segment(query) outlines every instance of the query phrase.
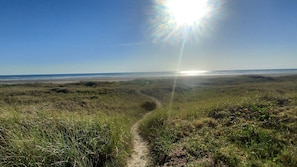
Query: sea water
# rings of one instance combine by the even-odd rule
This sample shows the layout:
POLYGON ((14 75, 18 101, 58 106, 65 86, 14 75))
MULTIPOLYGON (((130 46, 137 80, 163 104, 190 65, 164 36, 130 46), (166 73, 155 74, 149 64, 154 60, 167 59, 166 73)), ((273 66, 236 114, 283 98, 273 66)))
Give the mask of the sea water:
POLYGON ((297 74, 297 69, 266 69, 264 70, 229 70, 207 71, 202 71, 204 72, 199 71, 195 72, 191 71, 175 72, 140 72, 118 73, 93 73, 71 74, 47 74, 25 75, 0 75, 0 81, 23 81, 30 80, 28 81, 41 80, 54 80, 81 79, 106 79, 129 78, 140 78, 159 77, 163 77, 186 76, 213 76, 236 75, 261 75, 278 74, 282 75, 283 74, 297 74))

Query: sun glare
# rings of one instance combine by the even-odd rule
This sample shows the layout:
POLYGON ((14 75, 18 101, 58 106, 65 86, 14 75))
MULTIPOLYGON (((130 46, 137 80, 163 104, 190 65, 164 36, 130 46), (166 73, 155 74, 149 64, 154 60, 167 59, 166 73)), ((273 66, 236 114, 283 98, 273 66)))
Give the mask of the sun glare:
POLYGON ((156 0, 156 11, 152 21, 154 26, 155 32, 153 36, 156 39, 160 39, 164 41, 175 41, 171 39, 182 39, 182 44, 176 69, 177 73, 174 80, 172 92, 169 107, 170 105, 170 111, 174 97, 177 81, 178 75, 185 76, 195 76, 202 75, 206 73, 206 71, 179 71, 183 56, 186 41, 202 34, 206 24, 209 20, 210 16, 213 11, 213 7, 209 0, 156 0))
POLYGON ((209 14, 210 10, 210 7, 208 3, 208 0, 168 0, 166 6, 170 15, 171 15, 173 20, 178 24, 189 26, 191 26, 195 23, 199 23, 205 16, 209 14))
POLYGON ((197 76, 204 75, 209 71, 200 71, 196 70, 192 70, 190 71, 180 71, 179 74, 183 76, 197 76))
POLYGON ((199 37, 207 35, 208 31, 211 30, 210 18, 213 16, 220 5, 219 1, 203 0, 155 0, 155 3, 151 23, 153 32, 152 35, 154 41, 161 41, 173 43, 177 41, 178 42, 186 37, 187 41, 192 40, 200 39, 199 37))

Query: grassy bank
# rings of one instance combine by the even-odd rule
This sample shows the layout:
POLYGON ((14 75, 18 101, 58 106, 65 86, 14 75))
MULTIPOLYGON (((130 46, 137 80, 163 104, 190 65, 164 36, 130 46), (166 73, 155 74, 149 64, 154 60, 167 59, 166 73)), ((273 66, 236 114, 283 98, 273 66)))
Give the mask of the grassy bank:
POLYGON ((153 112, 145 121, 141 126, 141 134, 150 142, 155 165, 164 166, 273 166, 295 166, 297 163, 297 92, 297 76, 275 77, 249 76, 243 76, 239 77, 217 78, 204 79, 202 78, 183 79, 179 79, 172 107, 168 106, 171 93, 172 81, 168 80, 156 81, 152 82, 145 92, 159 98, 163 101, 164 108, 153 112))
POLYGON ((131 151, 131 139, 130 128, 146 111, 140 106, 149 100, 136 92, 143 85, 142 81, 135 82, 89 82, 66 84, 50 84, 42 83, 7 85, 0 85, 0 166, 125 166, 125 162, 131 151))
POLYGON ((169 107, 173 81, 169 79, 142 80, 121 82, 87 82, 63 84, 34 83, 28 84, 0 85, 0 166, 124 166, 132 147, 130 130, 131 126, 147 112, 145 104, 149 104, 150 99, 139 92, 155 97, 162 102, 162 107, 152 112, 140 126, 141 134, 149 143, 155 166, 294 166, 297 162, 297 85, 297 76, 270 77, 254 76, 241 76, 237 77, 211 78, 196 77, 179 78, 173 103, 169 107))

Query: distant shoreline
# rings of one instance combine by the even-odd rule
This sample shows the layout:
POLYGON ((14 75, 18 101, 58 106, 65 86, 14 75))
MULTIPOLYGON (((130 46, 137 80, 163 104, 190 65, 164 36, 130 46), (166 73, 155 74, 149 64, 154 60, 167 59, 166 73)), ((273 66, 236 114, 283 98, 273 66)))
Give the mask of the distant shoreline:
POLYGON ((139 79, 171 79, 177 76, 183 78, 187 78, 200 77, 204 78, 223 77, 251 75, 274 76, 272 77, 291 75, 297 75, 297 69, 270 69, 268 70, 231 70, 211 71, 207 71, 202 73, 198 71, 199 72, 192 71, 174 72, 146 72, 124 73, 104 73, 70 74, 49 74, 27 75, 0 75, 0 84, 12 84, 35 83, 55 83, 59 84, 68 83, 72 83, 88 81, 114 82, 123 81, 129 81, 139 79))

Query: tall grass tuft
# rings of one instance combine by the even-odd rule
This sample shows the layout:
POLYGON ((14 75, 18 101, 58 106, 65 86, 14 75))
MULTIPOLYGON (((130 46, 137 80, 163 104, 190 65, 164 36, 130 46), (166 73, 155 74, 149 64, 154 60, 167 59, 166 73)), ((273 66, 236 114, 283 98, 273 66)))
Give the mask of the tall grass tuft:
POLYGON ((104 115, 100 114, 96 115, 86 115, 75 113, 64 113, 54 112, 50 113, 40 112, 33 114, 26 114, 15 111, 0 115, 1 129, 1 138, 0 161, 2 166, 85 166, 116 166, 114 165, 124 166, 125 159, 129 154, 129 144, 127 143, 131 137, 129 133, 130 124, 125 123, 128 118, 116 114, 112 117, 108 118, 104 115))

